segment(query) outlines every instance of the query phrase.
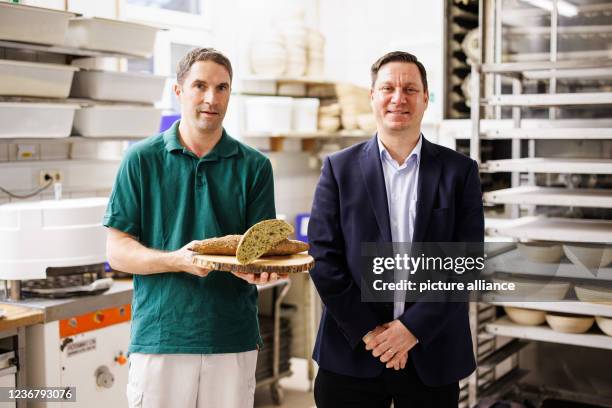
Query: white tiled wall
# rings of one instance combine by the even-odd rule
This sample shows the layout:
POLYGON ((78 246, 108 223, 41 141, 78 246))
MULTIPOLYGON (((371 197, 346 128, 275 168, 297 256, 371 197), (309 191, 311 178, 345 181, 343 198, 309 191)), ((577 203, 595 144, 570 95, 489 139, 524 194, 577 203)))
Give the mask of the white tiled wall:
POLYGON ((319 168, 311 168, 309 162, 310 155, 307 153, 268 153, 268 156, 271 160, 273 167, 275 183, 275 195, 276 209, 278 214, 284 214, 289 222, 294 223, 296 214, 310 212, 315 189, 319 176, 320 172, 319 168))
MULTIPOLYGON (((50 141, 41 143, 24 143, 36 152, 31 159, 18 159, 19 144, 0 142, 0 186, 16 194, 26 194, 38 188, 39 174, 41 170, 60 170, 63 175, 63 197, 87 197, 109 195, 124 146, 124 142, 75 142, 71 143, 50 141)), ((29 200, 53 199, 53 190, 51 187, 29 200)), ((10 198, 7 194, 0 192, 0 203, 12 202, 20 200, 10 198)))

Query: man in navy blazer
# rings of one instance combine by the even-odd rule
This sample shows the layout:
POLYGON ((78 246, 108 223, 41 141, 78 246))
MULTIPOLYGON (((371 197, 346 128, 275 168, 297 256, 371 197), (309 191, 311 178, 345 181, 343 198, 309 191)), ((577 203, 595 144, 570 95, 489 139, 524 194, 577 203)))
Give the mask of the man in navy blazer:
POLYGON ((421 133, 421 121, 429 99, 425 67, 411 54, 397 51, 382 56, 372 67, 371 105, 377 122, 377 133, 371 140, 353 146, 326 158, 315 194, 308 230, 310 252, 316 262, 311 276, 324 305, 313 355, 319 366, 315 387, 315 400, 318 407, 389 407, 392 400, 395 407, 457 407, 459 395, 458 381, 474 371, 475 365, 469 324, 467 303, 421 302, 367 303, 361 301, 361 244, 367 242, 482 242, 484 238, 484 221, 482 199, 477 163, 464 155, 430 142, 421 133))

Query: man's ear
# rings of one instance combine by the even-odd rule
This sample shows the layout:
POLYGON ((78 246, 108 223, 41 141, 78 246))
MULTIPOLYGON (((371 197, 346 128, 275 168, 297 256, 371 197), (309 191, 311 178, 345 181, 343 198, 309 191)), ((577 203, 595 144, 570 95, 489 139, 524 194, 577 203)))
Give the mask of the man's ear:
POLYGON ((179 97, 182 91, 182 87, 177 83, 174 83, 173 87, 173 91, 176 97, 179 97))
POLYGON ((426 105, 428 105, 429 99, 429 90, 426 90, 424 94, 424 100, 426 105))

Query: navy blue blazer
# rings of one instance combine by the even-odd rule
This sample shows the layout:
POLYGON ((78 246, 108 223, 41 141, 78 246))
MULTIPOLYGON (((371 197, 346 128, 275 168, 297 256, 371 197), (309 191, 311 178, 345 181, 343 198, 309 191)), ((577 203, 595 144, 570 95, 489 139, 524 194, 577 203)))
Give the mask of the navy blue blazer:
MULTIPOLYGON (((360 248, 362 242, 392 242, 387 197, 376 135, 371 140, 349 147, 326 158, 316 190, 308 228, 310 251, 316 262, 311 276, 324 305, 313 356, 321 368, 340 374, 364 378, 377 377, 386 367, 365 348, 361 337, 377 326, 393 320, 393 303, 361 303, 360 248)), ((419 171, 417 208, 413 242, 482 242, 484 238, 484 220, 482 198, 477 162, 455 151, 432 143, 423 138, 419 171)), ((450 384, 468 376, 475 368, 469 323, 467 303, 407 303, 405 311, 399 318, 420 342, 410 351, 409 356, 420 378, 426 385, 435 386, 450 384)))

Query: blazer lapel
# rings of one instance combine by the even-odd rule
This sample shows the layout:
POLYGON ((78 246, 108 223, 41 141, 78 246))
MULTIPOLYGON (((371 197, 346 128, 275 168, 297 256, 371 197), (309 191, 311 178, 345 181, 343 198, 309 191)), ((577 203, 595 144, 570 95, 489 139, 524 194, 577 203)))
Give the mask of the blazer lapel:
POLYGON ((438 150, 435 145, 429 142, 423 136, 423 142, 421 151, 418 186, 417 207, 414 233, 412 242, 422 242, 425 237, 426 230, 438 187, 438 183, 441 171, 441 164, 437 158, 438 150))
POLYGON ((376 136, 374 136, 365 146, 359 159, 360 166, 364 182, 369 198, 370 203, 374 212, 381 235, 382 240, 388 242, 392 241, 390 226, 388 204, 383 171, 376 136))

